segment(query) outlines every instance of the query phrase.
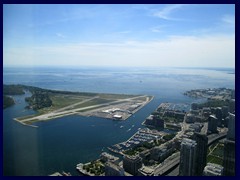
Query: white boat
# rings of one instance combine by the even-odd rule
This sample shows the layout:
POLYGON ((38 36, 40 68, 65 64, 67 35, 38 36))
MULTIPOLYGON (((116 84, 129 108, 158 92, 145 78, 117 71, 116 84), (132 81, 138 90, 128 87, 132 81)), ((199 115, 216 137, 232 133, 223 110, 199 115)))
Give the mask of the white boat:
POLYGON ((123 128, 125 126, 120 126, 120 128, 123 128))

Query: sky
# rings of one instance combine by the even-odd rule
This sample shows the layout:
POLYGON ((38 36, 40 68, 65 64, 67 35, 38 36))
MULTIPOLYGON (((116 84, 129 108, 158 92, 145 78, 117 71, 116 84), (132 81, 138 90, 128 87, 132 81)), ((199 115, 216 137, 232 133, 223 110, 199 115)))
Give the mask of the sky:
POLYGON ((17 5, 3 4, 3 66, 72 66, 76 67, 87 66, 126 66, 130 67, 135 66, 142 67, 235 67, 235 4, 229 4, 145 4, 110 5, 104 4, 92 5, 88 4, 66 5, 47 4, 35 5, 17 5))

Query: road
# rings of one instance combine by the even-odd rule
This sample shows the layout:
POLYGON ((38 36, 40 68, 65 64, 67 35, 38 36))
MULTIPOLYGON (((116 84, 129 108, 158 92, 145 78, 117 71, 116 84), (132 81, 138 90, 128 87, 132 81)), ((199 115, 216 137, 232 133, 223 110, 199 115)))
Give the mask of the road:
POLYGON ((162 166, 157 167, 154 171, 154 176, 160 176, 162 175, 173 168, 179 164, 180 160, 180 155, 176 157, 172 160, 166 163, 162 166))
MULTIPOLYGON (((156 168, 154 172, 155 175, 161 175, 167 172, 176 166, 179 165, 180 161, 180 154, 179 156, 175 158, 171 161, 164 165, 164 166, 156 168)), ((226 137, 227 133, 227 129, 221 129, 221 130, 219 134, 214 134, 208 135, 208 146, 212 144, 214 142, 225 137, 226 137)), ((181 123, 182 129, 172 140, 176 138, 181 137, 184 133, 184 132, 188 127, 189 126, 186 122, 185 124, 185 119, 182 124, 181 123)), ((172 172, 169 173, 169 175, 174 174, 172 175, 176 176, 178 175, 177 170, 179 170, 179 168, 175 168, 172 172)), ((204 132, 206 129, 205 127, 205 129, 204 132)))
POLYGON ((221 132, 223 133, 216 134, 212 134, 208 136, 208 146, 215 142, 215 141, 225 138, 227 134, 227 132, 221 132))

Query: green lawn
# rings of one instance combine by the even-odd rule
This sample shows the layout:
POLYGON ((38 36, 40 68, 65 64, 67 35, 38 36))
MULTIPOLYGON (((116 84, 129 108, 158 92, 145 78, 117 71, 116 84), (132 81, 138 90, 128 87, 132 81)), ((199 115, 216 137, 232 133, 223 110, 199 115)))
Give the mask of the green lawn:
POLYGON ((102 104, 107 103, 113 102, 113 100, 111 100, 100 98, 95 98, 97 99, 93 99, 82 104, 80 104, 74 107, 75 108, 80 108, 89 106, 98 105, 102 104))
POLYGON ((60 95, 51 95, 50 97, 53 103, 54 110, 55 109, 57 109, 65 107, 70 105, 73 104, 77 103, 89 98, 89 97, 74 96, 60 95))
POLYGON ((110 99, 114 100, 119 99, 123 99, 137 97, 137 95, 133 95, 119 94, 99 94, 99 97, 105 99, 110 99))
POLYGON ((209 147, 208 151, 207 162, 212 163, 218 164, 221 165, 223 164, 223 157, 224 145, 222 143, 218 142, 219 143, 215 143, 209 147), (215 150, 210 153, 210 148, 211 150, 215 147, 217 148, 213 149, 215 150))
POLYGON ((212 155, 208 155, 210 156, 207 156, 207 163, 213 163, 221 165, 223 165, 223 158, 220 158, 212 155))

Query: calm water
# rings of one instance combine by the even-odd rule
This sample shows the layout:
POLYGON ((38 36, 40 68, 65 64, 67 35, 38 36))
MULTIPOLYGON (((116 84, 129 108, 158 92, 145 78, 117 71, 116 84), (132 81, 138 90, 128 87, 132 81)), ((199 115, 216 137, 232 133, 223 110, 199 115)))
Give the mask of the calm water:
POLYGON ((23 110, 26 105, 23 99, 31 94, 26 94, 22 96, 14 96, 17 104, 3 111, 3 141, 4 175, 47 175, 59 171, 68 171, 75 175, 79 175, 75 170, 76 163, 85 162, 98 158, 103 149, 109 146, 126 140, 135 133, 147 116, 156 109, 161 102, 169 102, 190 103, 195 100, 182 95, 187 90, 201 88, 213 88, 222 87, 235 88, 235 80, 234 69, 201 69, 167 68, 152 69, 134 68, 71 68, 65 69, 43 68, 34 69, 24 68, 4 68, 3 77, 4 84, 20 84, 31 85, 44 88, 73 91, 97 92, 106 93, 143 94, 153 95, 156 97, 150 103, 124 122, 108 120, 101 118, 92 117, 70 116, 46 122, 42 122, 38 123, 39 128, 33 128, 24 126, 14 121, 14 117, 36 113, 31 110, 23 110))

